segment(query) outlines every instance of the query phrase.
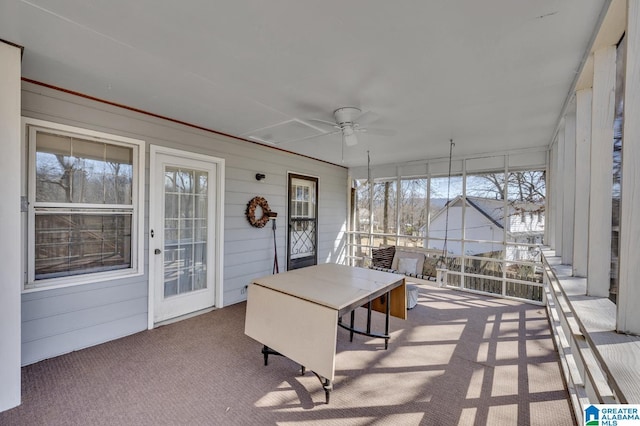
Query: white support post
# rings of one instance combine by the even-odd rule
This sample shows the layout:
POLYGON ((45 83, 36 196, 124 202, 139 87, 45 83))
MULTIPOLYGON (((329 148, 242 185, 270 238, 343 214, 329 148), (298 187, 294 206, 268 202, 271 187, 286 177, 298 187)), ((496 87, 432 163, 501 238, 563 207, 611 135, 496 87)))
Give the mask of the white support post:
POLYGON ((555 230, 557 226, 555 222, 556 218, 556 206, 557 202, 556 193, 556 186, 561 183, 557 178, 557 141, 552 146, 548 152, 547 167, 548 172, 547 181, 547 196, 546 198, 547 208, 545 216, 545 242, 551 249, 555 250, 556 244, 556 237, 555 230))
POLYGON ((640 4, 635 1, 628 1, 626 42, 627 44, 624 116, 622 166, 622 180, 619 261, 619 274, 617 308, 617 331, 640 334, 640 313, 638 309, 640 302, 640 287, 637 282, 640 275, 640 262, 638 258, 640 251, 640 222, 636 214, 640 211, 640 122, 637 118, 640 114, 640 4))
POLYGON ((587 287, 587 295, 592 296, 607 297, 609 293, 610 281, 612 204, 613 130, 615 90, 616 58, 616 46, 609 46, 594 52, 594 80, 593 78, 591 161, 589 216, 589 233, 587 287))
POLYGON ((556 190, 555 195, 555 250, 556 256, 561 256, 564 242, 562 238, 563 236, 562 228, 563 224, 563 205, 564 189, 563 180, 565 179, 564 170, 564 124, 560 129, 557 136, 556 163, 555 186, 556 190))
POLYGON ((2 151, 0 158, 0 180, 3 186, 2 199, 0 206, 0 233, 4 242, 0 248, 0 412, 21 404, 21 274, 21 219, 20 215, 21 163, 20 141, 21 111, 21 49, 0 41, 0 144, 2 151))
POLYGON ((592 97, 592 88, 576 91, 576 127, 575 180, 577 184, 575 188, 575 212, 573 250, 573 275, 579 277, 587 277, 588 240, 589 200, 590 166, 591 131, 592 97))
POLYGON ((574 229, 575 199, 575 190, 576 186, 575 173, 576 117, 575 112, 573 109, 567 113, 565 117, 564 146, 563 193, 562 246, 562 264, 571 264, 573 260, 573 233, 574 229))

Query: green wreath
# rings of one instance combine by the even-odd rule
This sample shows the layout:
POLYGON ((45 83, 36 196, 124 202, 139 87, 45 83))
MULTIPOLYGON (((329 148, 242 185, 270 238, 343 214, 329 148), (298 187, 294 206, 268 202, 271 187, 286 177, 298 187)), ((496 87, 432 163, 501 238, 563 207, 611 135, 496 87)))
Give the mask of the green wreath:
POLYGON ((260 196, 256 196, 250 200, 247 206, 245 214, 249 222, 252 226, 257 228, 261 228, 265 226, 269 220, 269 214, 271 211, 268 203, 266 199, 260 196), (256 218, 256 214, 255 213, 258 206, 262 209, 262 215, 260 218, 256 218))

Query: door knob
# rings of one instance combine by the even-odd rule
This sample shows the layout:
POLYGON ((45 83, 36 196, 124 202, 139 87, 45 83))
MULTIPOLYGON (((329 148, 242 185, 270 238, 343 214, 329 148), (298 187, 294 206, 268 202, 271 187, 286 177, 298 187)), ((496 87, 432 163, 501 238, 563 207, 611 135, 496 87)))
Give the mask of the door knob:
POLYGON ((156 255, 161 254, 161 250, 157 248, 154 250, 154 252, 156 255))

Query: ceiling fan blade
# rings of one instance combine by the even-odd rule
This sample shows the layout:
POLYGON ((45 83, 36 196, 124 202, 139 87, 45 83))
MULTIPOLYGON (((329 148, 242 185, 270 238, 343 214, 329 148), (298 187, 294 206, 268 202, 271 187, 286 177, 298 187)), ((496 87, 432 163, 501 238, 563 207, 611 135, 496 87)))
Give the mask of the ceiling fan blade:
POLYGON ((387 136, 393 136, 397 134, 396 130, 377 128, 372 128, 366 127, 368 128, 362 128, 358 129, 359 131, 367 133, 372 135, 387 136))
POLYGON ((315 119, 307 119, 306 121, 317 123, 324 125, 331 126, 332 128, 336 128, 339 129, 339 126, 334 122, 330 122, 325 120, 315 119))
POLYGON ((380 116, 376 113, 372 111, 366 111, 354 119, 354 121, 362 126, 373 123, 379 120, 380 116))
POLYGON ((297 139, 290 140, 283 142, 282 143, 282 144, 295 143, 323 137, 335 134, 341 133, 340 129, 330 132, 313 135, 297 139))

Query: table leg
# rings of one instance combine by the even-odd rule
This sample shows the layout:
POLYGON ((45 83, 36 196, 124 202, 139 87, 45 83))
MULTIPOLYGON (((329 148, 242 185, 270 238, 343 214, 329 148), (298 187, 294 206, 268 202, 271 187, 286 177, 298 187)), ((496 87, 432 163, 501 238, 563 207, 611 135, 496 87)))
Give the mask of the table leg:
POLYGON ((263 355, 264 359, 264 365, 267 366, 268 364, 268 356, 271 355, 276 355, 281 356, 283 355, 276 351, 275 351, 267 346, 265 345, 264 344, 262 351, 261 351, 263 355))
POLYGON ((332 389, 332 385, 330 380, 329 379, 325 379, 323 385, 324 391, 325 389, 325 394, 326 404, 329 404, 330 397, 330 393, 332 389))
POLYGON ((388 348, 389 335, 390 305, 390 300, 391 292, 387 292, 386 298, 385 309, 385 350, 389 349, 388 348))
POLYGON ((389 291, 380 296, 380 303, 384 304, 385 326, 384 334, 371 332, 372 324, 372 303, 368 302, 366 305, 367 311, 366 326, 365 330, 356 329, 355 324, 355 309, 350 312, 350 324, 348 325, 343 322, 339 316, 338 321, 338 326, 345 329, 349 330, 350 342, 352 342, 354 333, 371 337, 383 338, 385 341, 385 350, 388 349, 388 344, 390 337, 389 333, 390 325, 390 303, 391 291, 389 291))
POLYGON ((355 310, 352 310, 350 314, 350 342, 354 341, 353 340, 354 331, 355 321, 355 310))
POLYGON ((325 396, 326 404, 329 404, 330 397, 330 393, 332 389, 332 384, 330 379, 328 379, 324 378, 315 372, 312 371, 315 376, 319 379, 322 385, 325 392, 325 396))

